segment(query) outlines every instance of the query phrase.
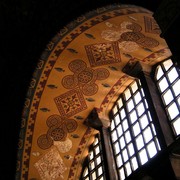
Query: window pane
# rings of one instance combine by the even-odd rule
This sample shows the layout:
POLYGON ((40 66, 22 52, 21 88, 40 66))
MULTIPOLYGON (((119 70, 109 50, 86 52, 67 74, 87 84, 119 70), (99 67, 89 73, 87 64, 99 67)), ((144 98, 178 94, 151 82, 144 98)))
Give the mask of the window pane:
POLYGON ((142 135, 139 135, 136 139, 136 145, 139 151, 144 145, 144 144, 143 140, 142 135))
POLYGON ((173 100, 173 96, 171 90, 169 89, 166 93, 162 94, 164 95, 162 96, 165 103, 165 105, 167 105, 173 100))
POLYGON ((122 155, 125 163, 128 159, 128 154, 126 149, 125 148, 122 152, 122 155))
POLYGON ((140 118, 140 124, 142 129, 143 129, 149 124, 148 119, 146 114, 144 115, 140 118))
POLYGON ((93 159, 94 155, 93 151, 91 151, 90 150, 89 155, 90 160, 93 159))
POLYGON ((136 157, 133 157, 131 160, 133 170, 135 171, 138 167, 138 165, 136 157))
POLYGON ((172 87, 176 97, 178 95, 180 94, 180 87, 179 89, 180 85, 180 79, 178 79, 172 87))
POLYGON ((140 151, 139 154, 140 159, 141 163, 141 165, 145 164, 148 160, 147 154, 145 149, 144 149, 140 151))
POLYGON ((120 151, 119 143, 117 141, 114 146, 115 148, 115 154, 118 154, 120 151))
POLYGON ((126 116, 125 111, 124 109, 123 109, 120 111, 121 119, 125 118, 125 114, 126 116))
POLYGON ((150 127, 146 128, 143 132, 143 133, 145 140, 146 143, 150 141, 152 138, 152 133, 150 127))
POLYGON ((122 180, 124 180, 125 179, 124 168, 121 168, 119 171, 119 172, 121 179, 122 180))
POLYGON ((131 96, 130 90, 128 89, 126 89, 124 93, 125 95, 125 99, 128 100, 131 96))
POLYGON ((141 132, 140 127, 138 121, 133 127, 133 132, 134 136, 136 136, 141 132))
POLYGON ((127 103, 127 107, 129 112, 134 108, 134 104, 132 99, 130 99, 127 103))
POLYGON ((116 158, 117 165, 118 167, 122 166, 123 162, 122 161, 121 155, 118 155, 116 158))
POLYGON ((130 118, 132 125, 137 119, 137 115, 135 110, 133 110, 130 114, 130 118))
POLYGON ((140 116, 144 113, 145 109, 143 103, 141 102, 137 107, 138 115, 140 116))
POLYGON ((178 74, 175 68, 174 67, 167 73, 169 74, 167 74, 169 79, 171 83, 178 77, 178 74))
POLYGON ((147 147, 150 158, 151 158, 157 154, 157 150, 154 142, 151 142, 147 147))
POLYGON ((158 80, 163 74, 163 72, 161 66, 158 66, 156 70, 156 80, 158 80))
POLYGON ((178 135, 180 134, 180 118, 177 119, 177 120, 173 122, 173 126, 175 130, 177 136, 178 135))
POLYGON ((96 172, 93 172, 91 176, 92 178, 92 180, 96 180, 96 172))
POLYGON ((96 165, 99 165, 101 162, 101 157, 99 155, 96 159, 96 165))
POLYGON ((131 89, 134 94, 135 90, 136 92, 138 88, 137 83, 135 80, 134 82, 131 86, 131 89))
POLYGON ((112 131, 115 127, 114 120, 111 121, 111 126, 110 127, 112 131))
POLYGON ((179 113, 176 103, 172 103, 168 108, 167 110, 168 110, 169 115, 171 119, 171 120, 175 118, 179 113))
POLYGON ((163 92, 168 86, 168 84, 166 78, 164 77, 161 81, 160 80, 158 84, 159 84, 160 91, 163 92))
POLYGON ((100 176, 103 172, 101 165, 98 169, 98 176, 100 176))
POLYGON ((120 142, 121 149, 123 149, 125 146, 125 142, 124 137, 121 137, 119 142, 120 142))
POLYGON ((120 122, 120 118, 118 113, 115 117, 115 121, 116 127, 120 122))
POLYGON ((167 71, 173 64, 171 59, 168 60, 164 62, 163 63, 164 66, 166 70, 167 71))
POLYGON ((98 145, 95 149, 95 154, 97 155, 100 151, 100 149, 98 145))
POLYGON ((128 128, 128 124, 126 119, 125 119, 122 124, 123 125, 123 129, 125 132, 128 128))
POLYGON ((90 168, 91 170, 95 168, 95 164, 94 161, 91 161, 90 164, 90 168))
POLYGON ((136 105, 137 104, 141 101, 142 98, 141 97, 140 93, 138 91, 134 97, 136 105))
POLYGON ((129 131, 128 130, 125 134, 125 138, 127 143, 129 143, 131 140, 131 136, 129 131))
POLYGON ((87 176, 88 174, 88 168, 86 167, 83 173, 83 177, 87 176))
POLYGON ((119 108, 121 108, 123 104, 122 101, 121 97, 117 102, 119 108))
POLYGON ((114 142, 116 141, 118 137, 117 136, 116 130, 114 130, 111 135, 113 143, 114 142))
POLYGON ((132 156, 134 153, 134 148, 132 143, 131 142, 128 146, 129 155, 132 156))
POLYGON ((129 162, 125 164, 126 172, 128 177, 130 175, 132 171, 131 168, 130 163, 129 162))
POLYGON ((119 137, 123 134, 122 127, 120 124, 117 128, 117 132, 119 137))
POLYGON ((117 106, 114 106, 113 111, 114 116, 117 112, 117 106))

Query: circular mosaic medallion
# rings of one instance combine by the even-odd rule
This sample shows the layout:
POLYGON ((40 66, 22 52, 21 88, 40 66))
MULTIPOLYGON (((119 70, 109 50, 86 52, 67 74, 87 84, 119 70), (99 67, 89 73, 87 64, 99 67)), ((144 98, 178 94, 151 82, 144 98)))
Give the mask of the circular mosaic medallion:
POLYGON ((130 23, 132 24, 127 24, 126 28, 132 30, 134 32, 139 32, 143 29, 142 28, 139 24, 135 23, 130 23))
POLYGON ((44 134, 40 136, 39 137, 37 141, 38 146, 42 149, 46 149, 50 148, 53 144, 53 142, 52 138, 49 137, 45 134, 44 134))
POLYGON ((59 115, 52 115, 49 117, 48 118, 46 122, 47 126, 50 127, 55 127, 53 126, 57 127, 60 126, 63 122, 63 121, 59 115))
POLYGON ((76 121, 72 119, 69 119, 64 122, 65 123, 65 127, 66 127, 68 133, 70 133, 76 130, 77 126, 78 126, 76 121))
POLYGON ((89 96, 96 94, 98 90, 98 86, 94 83, 92 84, 87 84, 82 87, 83 94, 89 96))
POLYGON ((132 41, 136 42, 137 41, 143 37, 145 36, 141 33, 139 32, 126 32, 121 35, 121 40, 126 41, 132 41))
POLYGON ((149 48, 153 48, 159 45, 159 42, 153 38, 149 37, 144 37, 140 39, 137 41, 138 44, 144 47, 149 48))
POLYGON ((81 83, 87 83, 91 81, 93 77, 93 72, 91 71, 85 70, 81 72, 78 74, 78 81, 81 83))
POLYGON ((61 141, 65 140, 65 139, 67 136, 67 132, 65 132, 64 128, 60 127, 58 128, 53 129, 55 128, 52 129, 54 130, 50 130, 50 135, 53 139, 55 141, 61 141))
POLYGON ((62 84, 65 88, 70 89, 71 89, 77 86, 78 85, 78 81, 76 77, 72 75, 69 75, 65 76, 62 80, 62 84))
POLYGON ((86 68, 87 66, 85 62, 79 59, 75 59, 77 60, 73 60, 73 61, 69 63, 69 68, 72 72, 76 73, 80 72, 86 68))

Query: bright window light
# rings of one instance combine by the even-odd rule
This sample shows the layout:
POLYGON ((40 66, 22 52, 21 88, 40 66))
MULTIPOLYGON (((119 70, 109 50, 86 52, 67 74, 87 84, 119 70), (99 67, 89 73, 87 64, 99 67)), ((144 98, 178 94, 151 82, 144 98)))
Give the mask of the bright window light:
POLYGON ((180 118, 178 118, 178 119, 174 121, 173 126, 175 130, 177 136, 178 135, 180 134, 180 118))
POLYGON ((141 163, 141 165, 145 164, 148 160, 147 154, 145 149, 144 149, 142 150, 141 150, 139 154, 141 163))
POLYGON ((147 147, 150 158, 151 158, 157 154, 157 150, 154 142, 152 141, 147 147))

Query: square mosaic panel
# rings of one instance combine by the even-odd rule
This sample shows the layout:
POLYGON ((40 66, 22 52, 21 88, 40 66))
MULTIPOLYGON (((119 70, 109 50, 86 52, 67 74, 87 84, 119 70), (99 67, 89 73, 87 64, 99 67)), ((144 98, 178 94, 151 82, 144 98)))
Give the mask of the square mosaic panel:
POLYGON ((86 109, 87 107, 86 103, 82 94, 80 90, 80 89, 77 88, 69 91, 55 98, 54 100, 61 115, 61 116, 68 117, 75 115, 75 114, 80 112, 86 109))
POLYGON ((34 165, 38 171, 38 172, 40 175, 42 180, 54 180, 60 177, 63 177, 63 174, 67 169, 64 164, 62 159, 57 149, 56 148, 52 148, 49 152, 42 157, 39 161, 34 164, 34 165))
POLYGON ((101 43, 89 45, 85 46, 85 47, 87 54, 91 67, 94 67, 108 64, 121 62, 119 46, 118 48, 118 42, 108 42, 106 43, 101 43))

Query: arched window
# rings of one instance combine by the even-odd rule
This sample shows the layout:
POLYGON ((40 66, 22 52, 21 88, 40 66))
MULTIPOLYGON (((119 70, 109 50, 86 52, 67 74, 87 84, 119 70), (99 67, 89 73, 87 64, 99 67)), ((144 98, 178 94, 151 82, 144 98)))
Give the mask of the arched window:
POLYGON ((97 134, 95 137, 93 144, 91 145, 89 149, 88 156, 86 158, 82 175, 81 179, 84 180, 106 180, 104 165, 104 160, 102 150, 102 146, 101 141, 100 134, 97 134))
POLYGON ((158 139, 154 124, 152 119, 143 89, 139 80, 135 80, 132 84, 130 84, 117 100, 111 112, 111 117, 110 134, 112 147, 118 173, 121 180, 125 179, 127 177, 134 171, 143 165, 147 162, 153 157, 161 150, 158 139))
POLYGON ((168 59, 157 66, 155 73, 155 81, 162 99, 163 104, 165 108, 171 126, 174 132, 175 136, 176 136, 180 135, 180 81, 179 70, 173 63, 171 59, 168 59))

